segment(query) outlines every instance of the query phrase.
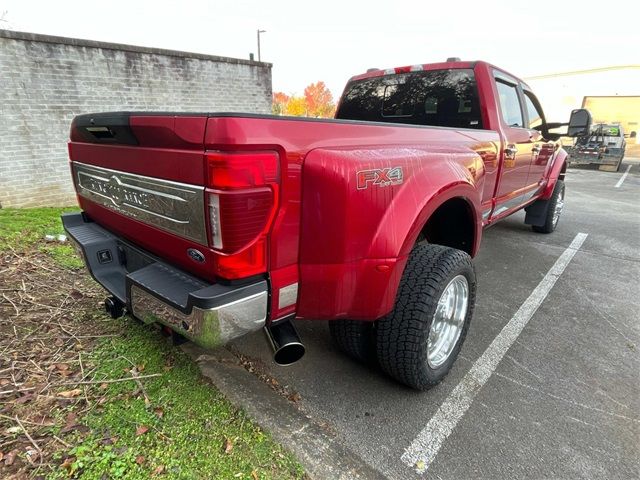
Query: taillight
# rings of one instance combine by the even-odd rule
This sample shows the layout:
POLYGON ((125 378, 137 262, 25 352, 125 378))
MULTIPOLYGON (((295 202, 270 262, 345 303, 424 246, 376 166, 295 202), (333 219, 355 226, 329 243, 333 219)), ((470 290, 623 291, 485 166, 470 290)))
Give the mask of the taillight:
POLYGON ((278 204, 279 157, 276 152, 212 152, 207 154, 207 173, 210 238, 210 246, 218 252, 217 261, 217 275, 229 279, 241 278, 266 272, 268 256, 266 239, 278 204))

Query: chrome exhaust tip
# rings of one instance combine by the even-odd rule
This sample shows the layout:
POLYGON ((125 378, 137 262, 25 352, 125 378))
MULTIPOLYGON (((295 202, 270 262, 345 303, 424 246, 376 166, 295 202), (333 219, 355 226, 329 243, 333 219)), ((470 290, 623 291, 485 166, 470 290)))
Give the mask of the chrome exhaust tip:
POLYGON ((300 360, 304 355, 306 350, 304 346, 301 342, 298 334, 292 322, 290 321, 286 321, 265 327, 265 333, 274 352, 274 359, 275 363, 281 366, 288 366, 300 360))

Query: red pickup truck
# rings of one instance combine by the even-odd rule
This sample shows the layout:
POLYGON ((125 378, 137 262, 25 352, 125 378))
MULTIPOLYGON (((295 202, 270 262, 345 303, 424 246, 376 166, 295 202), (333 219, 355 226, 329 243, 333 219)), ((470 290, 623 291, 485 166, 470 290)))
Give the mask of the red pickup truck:
POLYGON ((114 318, 128 312, 144 322, 161 324, 165 330, 211 349, 249 332, 265 328, 279 364, 293 363, 305 352, 292 322, 296 319, 330 320, 330 331, 338 346, 350 356, 363 361, 375 360, 394 379, 420 390, 437 384, 451 368, 466 334, 474 308, 476 280, 471 259, 479 249, 483 228, 523 208, 535 232, 553 232, 563 207, 566 154, 549 129, 569 124, 569 135, 589 131, 590 117, 586 110, 575 110, 568 124, 547 124, 538 100, 524 82, 491 64, 453 60, 442 63, 370 71, 349 80, 333 120, 230 113, 119 112, 79 115, 72 122, 69 147, 71 171, 82 213, 64 215, 62 221, 95 279, 111 293, 104 306, 114 318))

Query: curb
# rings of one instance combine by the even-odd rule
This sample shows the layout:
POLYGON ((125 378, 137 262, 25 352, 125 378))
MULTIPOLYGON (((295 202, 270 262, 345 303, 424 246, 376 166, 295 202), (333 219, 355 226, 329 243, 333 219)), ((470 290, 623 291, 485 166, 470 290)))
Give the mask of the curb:
POLYGON ((294 407, 287 400, 276 394, 264 383, 242 367, 236 357, 224 348, 212 352, 202 349, 191 343, 187 343, 181 347, 198 365, 203 375, 211 380, 230 402, 246 411, 249 416, 262 428, 272 434, 273 438, 294 454, 310 478, 319 480, 332 479, 348 480, 353 479, 385 479, 386 477, 366 463, 363 459, 340 442, 336 436, 332 435, 294 407))

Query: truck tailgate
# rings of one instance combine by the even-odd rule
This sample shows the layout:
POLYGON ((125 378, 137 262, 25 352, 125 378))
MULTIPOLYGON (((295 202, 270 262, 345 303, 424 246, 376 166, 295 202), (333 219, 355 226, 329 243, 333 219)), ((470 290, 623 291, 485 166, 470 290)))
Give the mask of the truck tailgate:
POLYGON ((122 112, 118 113, 81 115, 72 123, 69 147, 72 174, 81 207, 91 219, 151 252, 204 278, 211 279, 211 271, 205 267, 207 258, 213 254, 208 247, 204 190, 205 179, 204 140, 207 118, 207 114, 137 114, 122 112), (190 261, 185 253, 190 249, 196 250, 205 258, 202 262, 190 261))

